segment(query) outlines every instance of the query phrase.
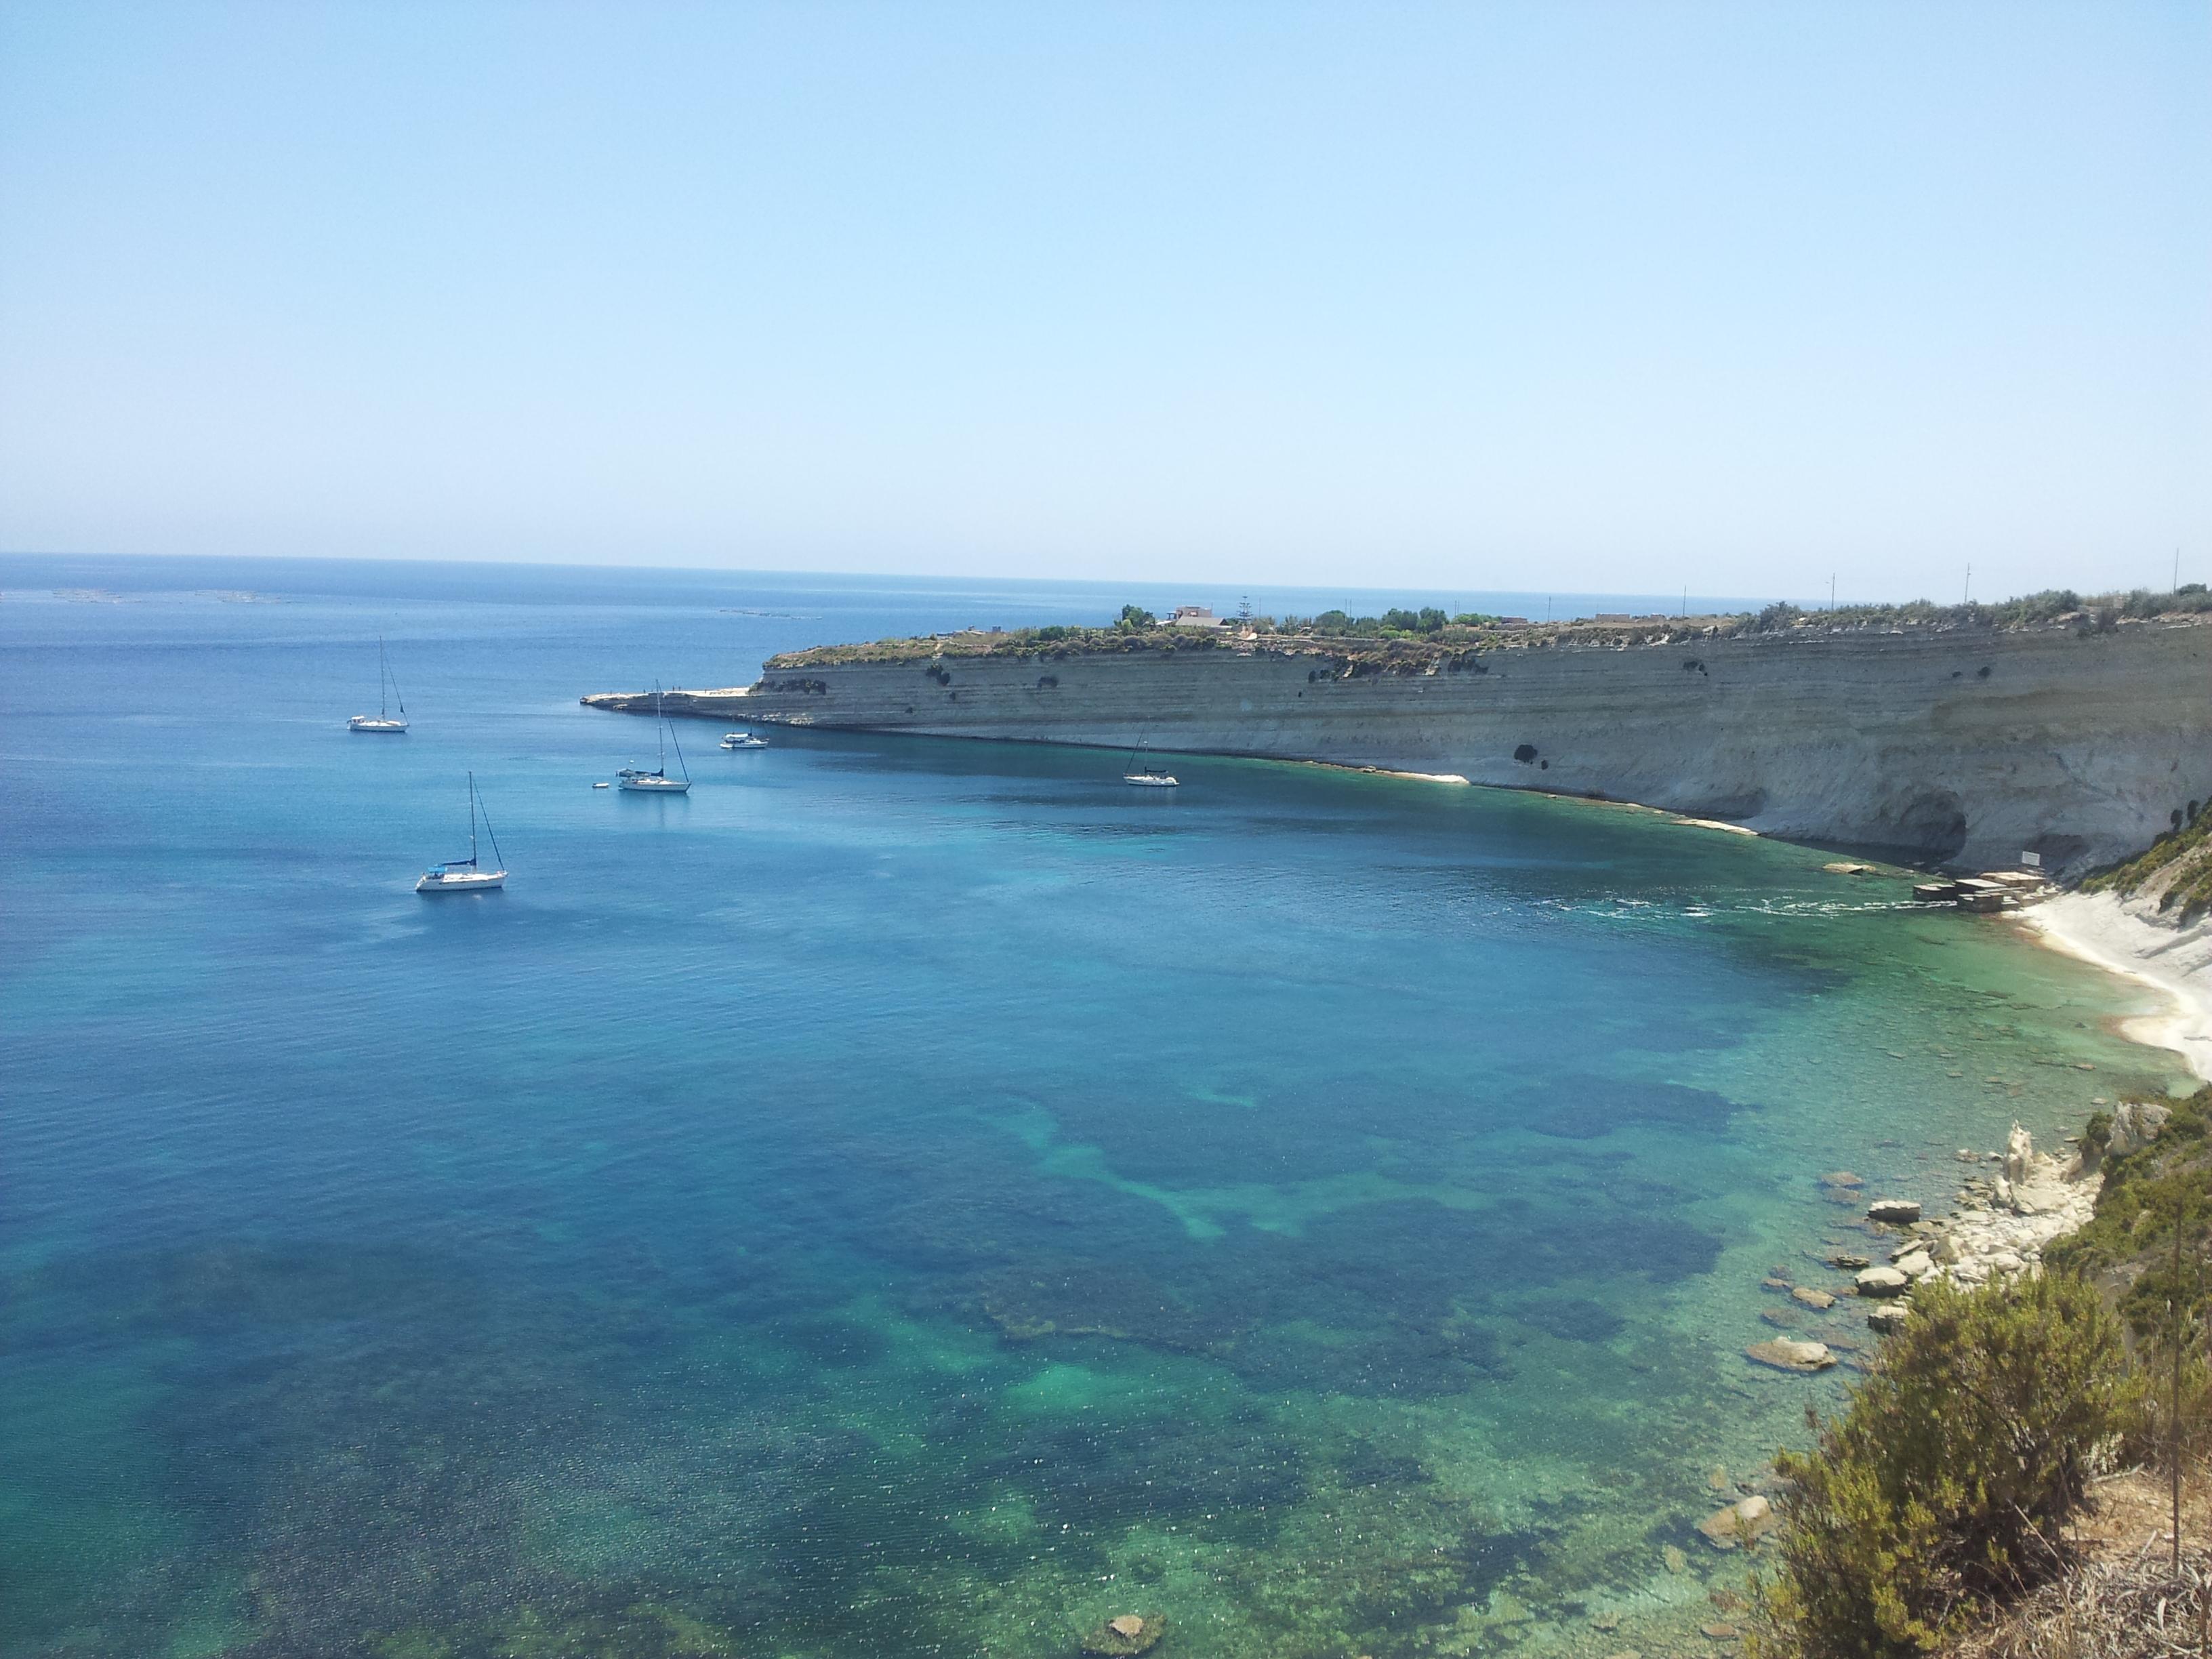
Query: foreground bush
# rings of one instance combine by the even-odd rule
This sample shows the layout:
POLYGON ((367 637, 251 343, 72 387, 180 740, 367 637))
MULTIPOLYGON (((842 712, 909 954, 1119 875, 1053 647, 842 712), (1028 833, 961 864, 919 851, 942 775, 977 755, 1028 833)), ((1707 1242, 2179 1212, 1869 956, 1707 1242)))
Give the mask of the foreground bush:
POLYGON ((1783 1503, 1776 1574, 1759 1591, 1771 1634, 1761 1648, 1817 1659, 1892 1659, 1931 1650, 1984 1608, 2049 1578, 2064 1562, 2063 1528, 2084 1508, 2093 1457, 2124 1424, 2125 1386, 2119 1329, 2089 1285, 2069 1276, 2048 1275, 2023 1285, 1964 1291, 1929 1284, 1915 1291, 1912 1320, 1890 1340, 1841 1419, 1814 1426, 1815 1450, 1778 1458, 1778 1468, 1796 1488, 1783 1503))

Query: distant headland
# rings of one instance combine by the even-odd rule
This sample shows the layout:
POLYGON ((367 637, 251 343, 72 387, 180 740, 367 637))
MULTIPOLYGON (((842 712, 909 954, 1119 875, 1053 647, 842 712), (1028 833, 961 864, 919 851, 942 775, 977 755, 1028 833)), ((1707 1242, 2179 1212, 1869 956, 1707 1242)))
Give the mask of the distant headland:
MULTIPOLYGON (((1645 805, 1802 840, 1882 849, 1931 863, 1990 865, 2033 852, 2052 873, 2081 873, 2124 859, 2192 821, 2212 793, 2212 596, 2195 583, 2174 592, 2084 597, 2062 590, 1990 605, 1860 606, 1812 613, 1784 604, 1736 616, 1607 615, 1559 623, 1430 610, 1365 617, 1222 617, 1190 607, 1164 619, 1131 605, 1105 625, 988 630, 820 647, 773 657, 750 687, 666 692, 667 712, 720 720, 1330 763, 1645 805)), ((650 692, 588 695, 592 707, 649 713, 650 692)))

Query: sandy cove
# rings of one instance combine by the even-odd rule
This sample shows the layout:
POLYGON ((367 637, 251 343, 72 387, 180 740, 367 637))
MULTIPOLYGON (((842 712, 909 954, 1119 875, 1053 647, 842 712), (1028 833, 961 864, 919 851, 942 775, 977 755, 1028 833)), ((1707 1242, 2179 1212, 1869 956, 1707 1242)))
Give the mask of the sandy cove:
POLYGON ((2039 942, 2120 975, 2154 987, 2167 994, 2172 1005, 2167 1011, 2129 1020, 2123 1028, 2129 1038, 2180 1054, 2195 1076, 2212 1082, 2212 916, 2179 929, 2151 916, 2144 908, 2111 894, 2066 893, 2018 912, 2020 921, 2039 942))

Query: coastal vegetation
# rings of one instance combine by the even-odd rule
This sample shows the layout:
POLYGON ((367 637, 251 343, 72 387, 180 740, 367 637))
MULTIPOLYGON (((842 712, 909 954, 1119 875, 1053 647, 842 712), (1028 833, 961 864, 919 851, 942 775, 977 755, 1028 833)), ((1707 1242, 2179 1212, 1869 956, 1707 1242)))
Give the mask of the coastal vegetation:
MULTIPOLYGON (((2104 1158, 2104 1182, 2094 1218, 2081 1230, 2051 1246, 2046 1259, 2060 1269, 2095 1280, 2113 1297, 2133 1339, 2153 1344, 2165 1340, 2178 1308, 2185 1320, 2201 1323, 2212 1307, 2212 1289, 2203 1267, 2212 1234, 2212 1085, 2174 1104, 2155 1137, 2104 1158), (2171 1249, 2179 1229, 2182 1244, 2180 1273, 2178 1278, 2171 1249)), ((2111 1146, 2111 1115, 2101 1113, 2091 1121, 2086 1138, 2094 1147, 2111 1146)))
POLYGON ((2124 898, 2143 897, 2185 926, 2212 908, 2212 813, 2203 801, 2193 800, 2174 811, 2170 829, 2138 856, 2084 880, 2083 891, 2112 891, 2124 898))
POLYGON ((1783 1502, 1776 1575, 1760 1587, 1762 1605, 1777 1633, 1762 1646, 1809 1659, 1881 1659, 1933 1650, 1999 1604, 2051 1578, 2067 1561, 2067 1528, 2084 1511, 2099 1449, 2119 1431, 2131 1398, 2118 1325, 2092 1285, 2073 1275, 2051 1274, 1969 1291, 1932 1281, 1916 1291, 1913 1315, 1891 1339, 1841 1417, 1819 1425, 1812 1451, 1778 1456, 1777 1471, 1795 1486, 1783 1502))
POLYGON ((2159 618, 2212 618, 2212 593, 2194 582, 2166 594, 2143 590, 2085 596, 2072 590, 2050 590, 2004 600, 1945 605, 1926 601, 1808 611, 1785 601, 1739 613, 1615 616, 1540 622, 1478 612, 1447 613, 1442 607, 1395 608, 1367 617, 1334 608, 1312 617, 1239 617, 1202 625, 1160 618, 1137 605, 1124 605, 1112 620, 1102 625, 1060 624, 1024 629, 968 629, 945 634, 814 647, 769 659, 771 671, 826 665, 927 660, 945 657, 1030 657, 1222 648, 1321 653, 1378 668, 1421 669, 1480 651, 1575 645, 1610 646, 1655 645, 1731 637, 1784 636, 1808 632, 2009 630, 2058 627, 2088 635, 2159 618))
POLYGON ((1901 604, 1846 605, 1811 611, 1787 603, 1772 604, 1756 614, 1736 618, 1736 634, 1764 633, 1799 627, 1858 628, 1972 628, 2007 629, 2064 624, 2081 632, 2110 631, 2124 621, 2144 621, 2162 617, 2212 612, 2212 595, 2203 583, 2191 583, 2163 594, 2143 589, 2086 596, 2069 589, 2052 589, 1999 601, 1940 605, 1924 599, 1901 604))

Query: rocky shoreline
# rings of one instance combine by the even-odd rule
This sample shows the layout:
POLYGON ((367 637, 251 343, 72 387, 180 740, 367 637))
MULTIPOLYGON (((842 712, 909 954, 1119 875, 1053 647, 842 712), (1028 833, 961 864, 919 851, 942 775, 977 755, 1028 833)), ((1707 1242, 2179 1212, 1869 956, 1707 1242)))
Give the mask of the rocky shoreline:
MULTIPOLYGON (((1852 1298, 1865 1304, 1864 1324, 1877 1335, 1895 1330, 1909 1319, 1914 1289, 1938 1280, 1971 1288, 2036 1273, 2047 1247, 2085 1226, 2094 1216, 2105 1158, 2130 1152, 2157 1137, 2171 1109, 2156 1103, 2124 1102, 2089 1135, 2070 1140, 2063 1156, 2037 1151, 2028 1131, 2014 1122, 2002 1152, 1957 1151, 1956 1158, 1973 1172, 1962 1175, 1950 1213, 1930 1218, 1917 1200, 1879 1196, 1865 1202, 1861 1227, 1870 1236, 1865 1250, 1840 1248, 1833 1239, 1808 1255, 1836 1273, 1851 1275, 1848 1283, 1810 1284, 1786 1267, 1777 1267, 1763 1282, 1766 1288, 1787 1295, 1796 1308, 1830 1316, 1852 1298)), ((1814 1375, 1841 1364, 1864 1370, 1863 1350, 1831 1329, 1803 1332, 1795 1309, 1763 1312, 1762 1320, 1795 1334, 1751 1344, 1745 1358, 1771 1369, 1814 1375)), ((1856 1205, 1864 1197, 1864 1182, 1852 1172, 1838 1170, 1819 1178, 1831 1199, 1856 1205)))

